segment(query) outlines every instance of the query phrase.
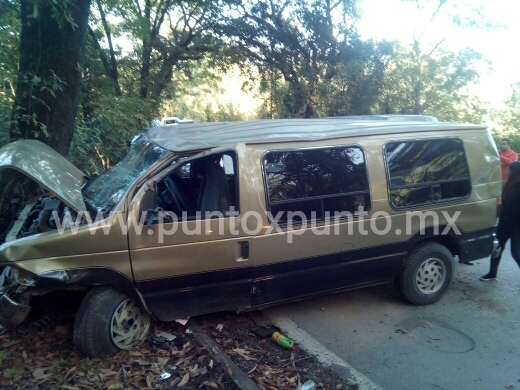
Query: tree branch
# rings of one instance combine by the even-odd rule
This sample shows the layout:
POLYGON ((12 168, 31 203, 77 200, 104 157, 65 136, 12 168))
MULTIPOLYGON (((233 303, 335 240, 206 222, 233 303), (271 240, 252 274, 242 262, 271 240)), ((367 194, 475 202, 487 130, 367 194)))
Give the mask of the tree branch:
MULTIPOLYGON (((115 84, 115 89, 117 96, 122 96, 122 93, 119 82, 117 62, 113 46, 110 27, 107 22, 105 13, 102 7, 100 0, 96 0, 96 1, 101 18, 106 37, 108 42, 110 55, 110 64, 104 62, 104 65, 107 70, 108 75, 114 80, 115 84), (107 69, 108 65, 111 68, 107 69)), ((103 51, 100 50, 103 54, 104 55, 103 51)), ((90 28, 89 26, 89 30, 92 31, 90 28)), ((92 36, 93 31, 90 35, 92 36)))
POLYGON ((122 94, 118 80, 117 70, 114 75, 113 69, 110 65, 109 61, 104 51, 100 45, 98 41, 95 33, 89 25, 88 30, 92 43, 99 54, 100 59, 107 75, 114 81, 115 85, 115 91, 118 96, 122 96, 122 94))

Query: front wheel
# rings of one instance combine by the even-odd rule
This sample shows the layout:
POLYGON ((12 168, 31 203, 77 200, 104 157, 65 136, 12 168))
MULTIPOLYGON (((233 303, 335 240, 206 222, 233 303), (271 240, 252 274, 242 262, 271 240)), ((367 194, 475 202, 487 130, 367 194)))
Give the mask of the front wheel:
POLYGON ((437 302, 446 291, 451 283, 453 272, 453 257, 450 251, 445 247, 437 243, 427 243, 417 247, 406 257, 402 268, 395 281, 396 288, 406 300, 415 305, 425 305, 437 302))
POLYGON ((151 321, 150 316, 124 294, 110 287, 95 287, 89 291, 83 300, 76 316, 74 327, 74 343, 86 356, 97 357, 114 354, 124 349, 129 349, 145 338, 150 328, 151 321))

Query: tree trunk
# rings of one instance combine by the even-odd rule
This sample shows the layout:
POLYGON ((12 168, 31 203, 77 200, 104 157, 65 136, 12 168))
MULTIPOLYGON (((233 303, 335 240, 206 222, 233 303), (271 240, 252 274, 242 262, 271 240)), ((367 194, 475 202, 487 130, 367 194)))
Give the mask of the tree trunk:
POLYGON ((422 76, 422 69, 420 64, 419 66, 419 76, 414 89, 415 100, 414 105, 413 114, 416 115, 421 115, 423 111, 422 106, 423 83, 422 76))
POLYGON ((16 98, 13 110, 13 125, 11 129, 11 139, 27 138, 32 139, 39 139, 64 155, 68 154, 74 130, 79 99, 81 76, 81 61, 83 57, 87 32, 89 11, 91 0, 72 0, 68 2, 55 1, 57 2, 44 1, 36 3, 31 0, 21 0, 21 20, 22 24, 20 48, 19 76, 17 81, 16 98))
MULTIPOLYGON (((88 22, 89 9, 91 0, 71 0, 67 3, 62 0, 36 2, 32 0, 21 0, 21 31, 19 69, 16 90, 16 96, 12 114, 13 122, 10 133, 10 139, 38 139, 49 145, 63 155, 68 154, 74 130, 79 100, 81 77, 81 61, 84 53, 88 22)), ((0 233, 0 239, 5 236, 5 229, 13 221, 18 210, 30 198, 36 195, 39 187, 25 176, 14 171, 5 171, 0 177, 0 233)))
POLYGON ((421 115, 423 110, 422 107, 423 85, 423 56, 420 48, 420 44, 418 40, 414 40, 414 46, 415 58, 417 70, 417 79, 414 88, 414 98, 415 96, 414 102, 413 115, 421 115))
POLYGON ((151 57, 152 51, 151 44, 145 40, 143 40, 143 45, 142 62, 140 74, 140 97, 143 99, 147 99, 148 95, 151 61, 151 57))

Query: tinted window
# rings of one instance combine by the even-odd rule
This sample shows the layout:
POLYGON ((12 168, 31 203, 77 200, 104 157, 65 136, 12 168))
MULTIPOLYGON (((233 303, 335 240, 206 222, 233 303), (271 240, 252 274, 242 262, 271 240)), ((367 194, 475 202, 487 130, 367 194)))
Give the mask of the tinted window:
POLYGON ((325 218, 328 211, 333 218, 334 214, 347 211, 353 213, 359 210, 368 210, 370 202, 368 180, 363 152, 359 147, 339 147, 337 148, 311 149, 304 150, 267 152, 264 157, 264 165, 269 209, 274 217, 280 212, 284 214, 278 221, 282 223, 293 222, 301 222, 302 217, 295 217, 288 221, 287 212, 299 212, 308 220, 325 218))
POLYGON ((385 147, 385 155, 390 184, 390 194, 392 206, 402 207, 426 204, 466 197, 471 191, 469 171, 462 142, 457 139, 439 139, 437 140, 429 140, 398 142, 388 143, 385 147))

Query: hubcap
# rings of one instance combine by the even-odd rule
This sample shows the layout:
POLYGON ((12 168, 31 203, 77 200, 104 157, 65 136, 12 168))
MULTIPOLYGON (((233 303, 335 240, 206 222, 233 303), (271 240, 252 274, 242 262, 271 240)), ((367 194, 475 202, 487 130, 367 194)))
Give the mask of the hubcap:
POLYGON ((438 258, 429 258, 422 263, 417 272, 416 277, 416 284, 421 293, 426 294, 433 294, 440 290, 444 283, 446 279, 446 269, 444 263, 438 258))
POLYGON ((151 321, 149 315, 143 311, 129 299, 125 299, 117 308, 114 313, 111 320, 110 330, 111 338, 115 346, 121 349, 129 349, 134 345, 145 337, 149 329, 151 321))

